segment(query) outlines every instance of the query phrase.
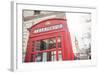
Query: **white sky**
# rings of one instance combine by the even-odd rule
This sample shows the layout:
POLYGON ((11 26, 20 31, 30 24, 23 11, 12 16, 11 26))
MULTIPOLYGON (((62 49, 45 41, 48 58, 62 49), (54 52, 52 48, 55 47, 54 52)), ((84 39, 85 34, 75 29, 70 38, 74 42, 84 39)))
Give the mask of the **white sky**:
MULTIPOLYGON (((72 41, 74 52, 76 51, 75 44, 75 37, 76 37, 78 41, 79 47, 81 50, 84 46, 84 41, 82 41, 82 37, 84 36, 84 33, 90 32, 89 29, 91 27, 91 23, 90 22, 86 22, 91 19, 91 14, 79 13, 66 13, 67 24, 69 29, 72 41)), ((88 40, 87 42, 89 42, 88 40)))

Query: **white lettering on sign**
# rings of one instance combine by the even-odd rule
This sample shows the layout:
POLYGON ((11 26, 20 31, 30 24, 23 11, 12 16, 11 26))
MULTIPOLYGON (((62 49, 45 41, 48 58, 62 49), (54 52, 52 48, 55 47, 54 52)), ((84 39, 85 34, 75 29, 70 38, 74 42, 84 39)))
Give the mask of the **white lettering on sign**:
POLYGON ((39 28, 33 31, 35 32, 32 33, 36 33, 45 32, 58 29, 62 28, 64 26, 62 24, 58 24, 58 25, 51 26, 42 28, 39 28))

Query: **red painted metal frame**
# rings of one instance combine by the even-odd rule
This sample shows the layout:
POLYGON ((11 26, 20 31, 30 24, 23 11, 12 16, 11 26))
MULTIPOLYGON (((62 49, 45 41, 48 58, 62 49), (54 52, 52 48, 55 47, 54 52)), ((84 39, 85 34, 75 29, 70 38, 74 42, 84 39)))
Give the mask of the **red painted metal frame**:
POLYGON ((25 58, 25 62, 30 62, 31 56, 31 54, 34 54, 33 60, 35 63, 36 59, 36 54, 39 53, 48 52, 52 51, 56 51, 56 58, 57 62, 59 59, 58 55, 58 51, 61 51, 62 55, 62 60, 73 60, 74 58, 74 54, 73 53, 71 41, 70 34, 68 30, 67 23, 65 19, 52 18, 52 19, 45 20, 40 22, 28 29, 29 31, 29 39, 27 44, 27 48, 25 58), (32 52, 32 44, 33 40, 34 42, 38 40, 48 39, 49 38, 56 38, 56 48, 39 51, 36 51, 36 49, 34 46, 34 52, 32 52), (58 30, 52 30, 48 32, 38 33, 34 33, 33 35, 33 30, 37 28, 44 27, 44 25, 43 24, 47 21, 49 21, 53 24, 51 25, 59 24, 63 24, 63 28, 58 30), (58 48, 58 36, 62 37, 61 38, 61 48, 58 48))
POLYGON ((56 36, 56 59, 58 62, 58 38, 56 36))
MULTIPOLYGON (((44 52, 52 52, 52 51, 56 51, 56 59, 58 61, 58 51, 62 51, 62 49, 61 48, 58 48, 58 42, 57 42, 58 38, 57 37, 58 37, 57 33, 56 34, 49 34, 48 36, 45 36, 43 35, 41 37, 36 37, 35 39, 34 38, 31 38, 31 46, 33 41, 37 41, 37 40, 44 40, 44 39, 49 39, 49 38, 56 38, 56 48, 48 49, 48 50, 36 51, 36 48, 34 48, 34 52, 31 52, 31 54, 34 54, 34 57, 33 60, 35 62, 36 61, 36 57, 35 56, 36 54, 38 54, 38 53, 44 53, 44 52), (43 37, 41 38, 41 37, 43 37)), ((61 38, 61 42, 63 42, 61 38)))

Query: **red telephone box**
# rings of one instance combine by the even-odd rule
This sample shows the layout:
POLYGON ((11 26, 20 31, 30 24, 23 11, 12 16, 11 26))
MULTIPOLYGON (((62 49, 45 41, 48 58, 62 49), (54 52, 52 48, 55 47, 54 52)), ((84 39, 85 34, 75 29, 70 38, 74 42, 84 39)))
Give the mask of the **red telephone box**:
POLYGON ((25 62, 35 62, 50 61, 68 60, 72 60, 74 59, 74 55, 73 53, 71 41, 70 36, 70 34, 68 30, 66 19, 57 18, 54 18, 50 19, 44 20, 34 25, 30 28, 28 29, 29 33, 29 37, 28 41, 27 46, 25 57, 25 62))

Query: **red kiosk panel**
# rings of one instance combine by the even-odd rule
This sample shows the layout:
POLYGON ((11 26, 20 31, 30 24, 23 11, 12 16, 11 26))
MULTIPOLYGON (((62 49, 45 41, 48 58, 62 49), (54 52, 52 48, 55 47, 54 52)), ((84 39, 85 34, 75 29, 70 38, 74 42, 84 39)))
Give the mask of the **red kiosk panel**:
POLYGON ((34 25, 30 28, 28 29, 29 31, 29 38, 28 40, 26 53, 25 58, 25 62, 39 62, 52 61, 67 60, 72 60, 74 59, 74 55, 73 53, 71 41, 70 36, 70 34, 68 30, 67 23, 65 19, 53 18, 52 19, 48 19, 40 22, 34 25))

